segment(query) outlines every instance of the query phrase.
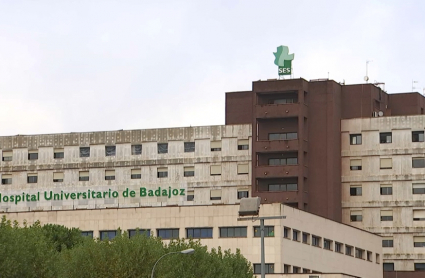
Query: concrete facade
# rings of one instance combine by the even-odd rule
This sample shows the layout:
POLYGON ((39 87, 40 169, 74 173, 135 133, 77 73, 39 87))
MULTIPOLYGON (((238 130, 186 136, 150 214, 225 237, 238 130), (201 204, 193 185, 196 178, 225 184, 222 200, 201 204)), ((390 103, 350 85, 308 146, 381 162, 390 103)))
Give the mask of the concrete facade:
POLYGON ((423 277, 423 273, 419 272, 425 265, 425 217, 420 215, 425 213, 425 149, 424 136, 425 116, 401 116, 343 120, 341 125, 342 157, 342 194, 343 222, 351 225, 383 236, 383 260, 385 269, 396 272, 386 274, 385 277, 396 277, 398 271, 398 277, 423 277), (358 136, 362 136, 359 144, 358 136))

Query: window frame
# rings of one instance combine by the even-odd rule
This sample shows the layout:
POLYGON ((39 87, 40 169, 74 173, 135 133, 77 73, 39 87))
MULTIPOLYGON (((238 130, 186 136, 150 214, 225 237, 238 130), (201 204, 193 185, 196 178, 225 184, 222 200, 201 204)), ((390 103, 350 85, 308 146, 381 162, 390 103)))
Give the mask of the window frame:
POLYGON ((213 238, 213 228, 211 227, 194 227, 190 228, 186 228, 186 238, 199 239, 204 239, 213 238))
POLYGON ((246 226, 230 226, 228 227, 219 227, 219 238, 247 238, 247 233, 248 227, 246 226), (231 235, 229 235, 229 228, 231 232, 231 235), (241 235, 236 235, 238 233, 241 235))
POLYGON ((168 154, 168 149, 169 151, 168 144, 169 143, 157 143, 157 153, 160 154, 168 154))
POLYGON ((350 134, 350 145, 362 145, 362 135, 361 133, 359 134, 350 134))
POLYGON ((416 143, 417 142, 424 142, 425 137, 424 136, 424 132, 423 130, 421 131, 412 131, 412 142, 416 143))
MULTIPOLYGON (((275 235, 275 229, 274 231, 275 226, 269 225, 268 226, 264 226, 264 237, 274 237, 275 235)), ((261 231, 260 226, 255 226, 253 227, 254 233, 254 237, 261 237, 261 231)))
POLYGON ((159 228, 161 229, 157 229, 157 237, 160 237, 162 239, 178 239, 179 237, 179 228, 159 228), (163 232, 167 233, 171 233, 170 236, 166 235, 166 237, 161 236, 161 235, 159 234, 163 232), (174 234, 178 233, 177 234, 177 235, 174 234))
POLYGON ((85 158, 90 157, 91 152, 90 147, 80 147, 79 150, 79 157, 81 158, 85 158))
POLYGON ((186 153, 195 152, 196 145, 195 142, 184 142, 184 152, 186 153))
POLYGON ((116 147, 115 145, 113 146, 105 146, 105 157, 112 156, 116 156, 116 147))
POLYGON ((380 144, 388 144, 392 143, 393 139, 392 141, 392 132, 380 132, 379 135, 379 140, 380 144))
POLYGON ((131 155, 141 155, 143 150, 142 144, 135 144, 131 145, 131 155))

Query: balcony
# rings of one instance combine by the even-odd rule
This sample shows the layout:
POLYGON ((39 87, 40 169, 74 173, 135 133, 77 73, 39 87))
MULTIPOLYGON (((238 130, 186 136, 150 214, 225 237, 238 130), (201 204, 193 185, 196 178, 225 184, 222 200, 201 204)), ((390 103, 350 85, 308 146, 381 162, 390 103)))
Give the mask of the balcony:
POLYGON ((276 104, 260 105, 256 105, 255 110, 255 117, 258 118, 267 119, 280 118, 297 117, 300 115, 305 115, 305 110, 304 105, 298 103, 294 103, 292 104, 276 104))
POLYGON ((260 153, 275 152, 296 151, 299 149, 299 139, 294 139, 292 140, 273 140, 271 141, 267 140, 254 142, 256 151, 260 153))
POLYGON ((277 202, 284 203, 298 203, 301 198, 299 197, 300 192, 296 191, 261 191, 257 192, 253 192, 253 196, 257 196, 261 197, 262 203, 273 203, 277 202))
POLYGON ((300 173, 300 167, 302 166, 296 165, 274 166, 265 165, 263 166, 258 166, 254 168, 255 176, 257 178, 279 178, 294 177, 298 177, 300 173))

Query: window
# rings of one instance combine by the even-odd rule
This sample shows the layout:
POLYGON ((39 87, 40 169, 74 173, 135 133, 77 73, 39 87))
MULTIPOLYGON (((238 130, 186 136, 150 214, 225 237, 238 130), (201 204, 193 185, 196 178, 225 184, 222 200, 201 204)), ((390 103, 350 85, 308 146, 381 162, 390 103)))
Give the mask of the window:
POLYGON ((355 257, 360 259, 364 259, 364 250, 363 250, 359 248, 355 248, 355 257))
POLYGON ((184 166, 184 177, 193 177, 195 175, 195 171, 194 166, 184 166))
POLYGON ((393 237, 383 237, 382 242, 382 247, 393 247, 393 237))
POLYGON ((352 254, 353 250, 353 247, 348 245, 346 245, 345 248, 345 254, 350 256, 354 255, 352 254))
POLYGON ((238 164, 237 167, 237 171, 238 175, 244 174, 248 174, 249 170, 249 168, 248 164, 238 164))
POLYGON ((362 186, 360 185, 351 185, 350 188, 350 196, 362 196, 362 186))
POLYGON ((303 268, 303 272, 301 273, 310 273, 310 270, 305 268, 303 268))
POLYGON ((168 153, 168 143, 158 143, 157 146, 158 150, 158 154, 164 154, 168 153))
POLYGON ((392 169, 392 158, 381 158, 380 161, 380 169, 392 169))
POLYGON ((2 156, 2 161, 12 161, 13 155, 13 151, 3 151, 2 156))
POLYGON ((38 160, 38 150, 31 150, 33 151, 29 151, 28 154, 28 160, 38 160))
POLYGON ((386 271, 394 271, 394 263, 383 263, 383 270, 386 271))
POLYGON ((55 148, 54 151, 54 159, 59 159, 64 158, 64 149, 62 148, 55 148))
POLYGON ((141 179, 141 169, 131 169, 131 179, 141 179))
POLYGON ((390 132, 383 132, 385 133, 380 133, 379 138, 380 138, 380 142, 381 144, 386 143, 392 143, 392 133, 390 132))
MULTIPOLYGON (((274 273, 274 264, 266 263, 265 266, 265 274, 269 274, 274 273)), ((253 264, 254 270, 254 274, 261 274, 261 264, 253 264)))
POLYGON ((412 131, 412 142, 424 142, 424 131, 412 131))
POLYGON ((284 227, 284 238, 285 238, 289 239, 290 237, 290 233, 291 229, 287 227, 284 227))
POLYGON ((360 211, 351 211, 350 214, 350 218, 351 222, 361 222, 362 220, 362 212, 360 211))
POLYGON ((296 191, 298 190, 297 183, 289 183, 287 184, 269 184, 268 187, 268 191, 296 191))
POLYGON ((80 147, 80 157, 90 157, 90 147, 80 147))
POLYGON ((164 178, 168 177, 168 168, 166 167, 158 167, 157 170, 157 178, 164 178))
POLYGON ((376 256, 376 263, 379 264, 380 264, 380 254, 377 253, 376 256))
POLYGON ((297 103, 297 99, 291 98, 281 98, 283 99, 277 99, 271 100, 270 99, 269 104, 286 104, 297 103))
POLYGON ((291 270, 291 266, 286 264, 284 264, 284 273, 290 273, 291 270))
POLYGON ((115 180, 115 170, 105 170, 105 180, 115 180))
POLYGON ((425 194, 425 184, 412 184, 412 193, 415 194, 425 194))
POLYGON ((371 251, 367 251, 367 261, 371 262, 372 260, 372 252, 371 251))
POLYGON ((249 140, 247 139, 242 139, 238 140, 238 150, 249 150, 249 140))
POLYGON ((89 171, 80 171, 79 174, 79 181, 89 181, 89 171))
POLYGON ((1 183, 4 184, 12 184, 12 174, 3 174, 1 178, 1 183))
POLYGON ((425 168, 425 158, 421 157, 417 157, 419 158, 412 158, 412 168, 425 168))
POLYGON ((413 210, 413 221, 425 221, 425 210, 413 210))
POLYGON ((108 231, 100 231, 100 240, 110 240, 114 239, 117 235, 117 231, 113 231, 112 230, 108 231))
POLYGON ((425 237, 421 236, 414 236, 414 247, 425 247, 425 237))
POLYGON ((269 161, 269 165, 273 166, 286 165, 296 165, 298 164, 298 160, 297 157, 292 157, 294 158, 270 158, 269 161))
POLYGON ((179 229, 158 229, 157 232, 157 236, 162 238, 163 239, 175 239, 179 238, 179 229))
POLYGON ((335 252, 340 253, 344 252, 343 251, 343 244, 338 242, 335 242, 335 252))
POLYGON ((416 271, 425 271, 425 263, 414 263, 415 272, 416 271))
POLYGON ((133 237, 137 235, 143 235, 149 237, 151 233, 151 230, 149 229, 129 229, 128 232, 129 238, 133 237))
POLYGON ((380 216, 381 221, 393 221, 393 211, 391 210, 383 210, 379 213, 381 213, 381 218, 380 216))
POLYGON ((297 139, 297 133, 295 132, 291 132, 289 133, 269 133, 269 140, 292 140, 297 139))
POLYGON ((63 182, 64 180, 64 173, 62 172, 54 172, 53 175, 53 182, 63 182))
POLYGON ((131 145, 131 154, 134 155, 141 155, 142 153, 142 145, 131 145))
POLYGON ((195 142, 184 142, 184 152, 195 152, 195 142))
POLYGON ((300 241, 300 231, 293 229, 293 234, 292 239, 295 241, 300 241))
POLYGON ((217 190, 211 190, 210 193, 210 200, 221 200, 221 190, 219 189, 217 190))
POLYGON ((105 146, 105 156, 115 156, 116 154, 116 146, 105 146))
POLYGON ((354 159, 350 160, 350 170, 362 170, 362 160, 360 159, 354 159))
MULTIPOLYGON (((274 237, 274 226, 264 226, 264 236, 267 237, 274 237)), ((261 237, 261 231, 260 226, 254 226, 254 237, 261 237)))
POLYGON ((324 243, 323 245, 324 249, 328 250, 332 250, 332 241, 328 239, 324 239, 323 243, 324 243))
POLYGON ((93 237, 93 231, 82 231, 81 234, 81 236, 86 237, 94 238, 93 237))
POLYGON ((219 228, 220 232, 220 237, 223 238, 228 238, 243 237, 247 237, 247 227, 221 227, 219 228))
POLYGON ((37 183, 38 177, 37 173, 29 173, 27 176, 27 183, 37 183))
POLYGON ((300 268, 295 266, 293 266, 293 273, 300 273, 300 268))
POLYGON ((221 165, 211 165, 210 168, 210 174, 211 176, 216 175, 221 175, 221 165))
POLYGON ((362 143, 362 135, 360 134, 350 134, 350 145, 361 145, 362 143))
POLYGON ((186 237, 189 238, 212 238, 213 228, 186 228, 186 237))
POLYGON ((221 151, 221 141, 211 141, 210 144, 210 148, 212 152, 219 151, 221 151))
POLYGON ((189 201, 194 201, 194 191, 188 191, 186 197, 188 202, 189 201))
POLYGON ((305 232, 303 232, 302 235, 302 242, 308 244, 310 244, 310 234, 305 232))
POLYGON ((392 186, 390 185, 381 185, 380 188, 380 195, 392 195, 392 186))
POLYGON ((321 238, 317 236, 313 235, 312 236, 312 246, 320 247, 321 245, 321 238))
POLYGON ((237 195, 237 199, 247 198, 249 197, 249 193, 248 190, 242 189, 244 190, 238 190, 237 195))

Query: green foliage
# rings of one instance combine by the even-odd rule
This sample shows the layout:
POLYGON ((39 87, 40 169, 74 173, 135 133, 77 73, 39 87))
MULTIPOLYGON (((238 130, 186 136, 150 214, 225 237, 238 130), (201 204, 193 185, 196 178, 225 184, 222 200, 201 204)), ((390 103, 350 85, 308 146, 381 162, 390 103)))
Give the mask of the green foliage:
POLYGON ((139 234, 129 239, 127 233, 120 234, 111 241, 101 241, 97 239, 83 238, 79 230, 51 224, 42 226, 37 222, 29 227, 24 221, 22 229, 17 222, 12 222, 3 217, 0 223, 0 266, 2 278, 15 277, 39 277, 48 278, 52 277, 77 278, 150 278, 152 268, 161 256, 166 255, 160 260, 155 269, 155 278, 193 278, 197 277, 210 278, 254 278, 251 264, 241 255, 238 249, 235 254, 228 250, 214 249, 210 251, 198 241, 188 240, 175 240, 166 245, 158 238, 139 234), (194 254, 186 255, 177 252, 191 248, 195 249, 194 254))

